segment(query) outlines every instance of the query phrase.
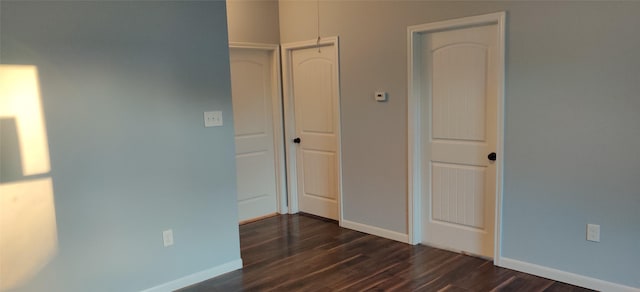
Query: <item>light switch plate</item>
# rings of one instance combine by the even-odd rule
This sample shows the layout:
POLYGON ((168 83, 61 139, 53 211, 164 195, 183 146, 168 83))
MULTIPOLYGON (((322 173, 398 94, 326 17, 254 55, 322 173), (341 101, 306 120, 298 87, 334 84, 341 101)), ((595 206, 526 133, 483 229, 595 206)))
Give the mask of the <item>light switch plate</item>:
POLYGON ((383 102, 387 101, 387 93, 382 91, 376 91, 374 95, 375 100, 379 102, 383 102))
POLYGON ((222 112, 220 111, 210 111, 208 112, 204 112, 204 119, 205 127, 209 127, 222 126, 223 124, 222 112))

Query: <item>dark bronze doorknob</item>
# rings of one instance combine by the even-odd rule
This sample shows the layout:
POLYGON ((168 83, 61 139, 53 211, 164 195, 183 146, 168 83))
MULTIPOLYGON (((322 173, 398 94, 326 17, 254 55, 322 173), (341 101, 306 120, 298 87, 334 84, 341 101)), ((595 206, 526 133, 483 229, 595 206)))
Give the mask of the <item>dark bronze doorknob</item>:
POLYGON ((489 154, 488 157, 489 160, 494 161, 497 159, 497 154, 494 152, 493 152, 489 154))
POLYGON ((299 144, 301 141, 302 140, 298 137, 294 139, 293 138, 293 142, 299 144))

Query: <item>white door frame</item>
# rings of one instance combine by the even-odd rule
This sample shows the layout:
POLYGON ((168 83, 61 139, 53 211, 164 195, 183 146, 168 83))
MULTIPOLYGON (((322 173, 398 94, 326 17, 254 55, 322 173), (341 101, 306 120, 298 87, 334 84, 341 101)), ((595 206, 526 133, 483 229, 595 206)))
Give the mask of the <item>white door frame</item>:
POLYGON ((408 205, 409 240, 411 244, 419 244, 422 239, 422 187, 429 187, 428 182, 422 182, 421 175, 422 148, 421 137, 423 132, 421 128, 421 105, 422 55, 421 35, 432 32, 482 25, 496 24, 498 29, 497 65, 497 89, 498 93, 497 104, 497 131, 496 192, 494 257, 494 264, 499 265, 500 258, 502 199, 503 186, 504 136, 504 96, 505 74, 505 28, 506 12, 498 12, 489 14, 455 19, 408 27, 408 196, 408 205))
POLYGON ((246 49, 267 51, 271 53, 272 70, 271 75, 273 83, 272 86, 272 108, 274 151, 275 172, 276 182, 277 212, 280 214, 288 214, 287 201, 285 152, 283 128, 282 93, 281 82, 281 71, 279 45, 275 44, 248 43, 240 42, 229 42, 229 49, 246 49))
POLYGON ((289 205, 289 213, 294 214, 299 212, 297 185, 296 153, 297 149, 292 141, 296 137, 295 126, 295 113, 293 93, 292 70, 292 51, 299 49, 313 48, 318 46, 335 45, 336 75, 336 92, 338 100, 334 109, 336 113, 337 131, 336 135, 338 167, 338 214, 340 225, 343 219, 342 204, 342 176, 341 131, 340 99, 339 40, 337 36, 333 37, 326 37, 319 40, 312 40, 283 44, 281 45, 283 66, 282 65, 283 87, 283 95, 286 145, 287 169, 287 182, 289 205))

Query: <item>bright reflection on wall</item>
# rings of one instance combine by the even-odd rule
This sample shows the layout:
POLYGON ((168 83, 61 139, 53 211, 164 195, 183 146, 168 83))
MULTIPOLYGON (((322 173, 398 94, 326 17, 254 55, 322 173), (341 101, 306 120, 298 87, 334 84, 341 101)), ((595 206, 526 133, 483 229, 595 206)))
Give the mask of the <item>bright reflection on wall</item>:
POLYGON ((0 65, 0 118, 15 119, 18 142, 21 165, 21 178, 11 182, 0 182, 0 291, 16 288, 35 276, 51 259, 57 251, 57 234, 52 180, 50 176, 50 163, 48 145, 39 89, 37 70, 36 66, 18 65, 0 65))
POLYGON ((22 167, 24 176, 46 173, 50 172, 50 164, 47 139, 40 98, 37 70, 35 66, 11 65, 0 65, 0 117, 8 117, 16 119, 18 137, 20 141, 22 167))

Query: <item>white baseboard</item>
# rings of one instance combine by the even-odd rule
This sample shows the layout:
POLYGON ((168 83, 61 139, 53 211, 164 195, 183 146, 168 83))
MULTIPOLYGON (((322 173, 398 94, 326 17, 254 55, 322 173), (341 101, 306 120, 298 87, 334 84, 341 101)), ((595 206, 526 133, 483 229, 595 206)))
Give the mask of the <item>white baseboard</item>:
POLYGON ((499 266, 527 273, 578 286, 600 291, 613 292, 640 292, 640 288, 631 287, 602 280, 581 275, 555 269, 509 258, 501 257, 499 261, 499 266))
POLYGON ((409 238, 408 234, 401 233, 381 228, 342 219, 339 226, 346 228, 366 233, 393 240, 405 243, 409 243, 409 238))
POLYGON ((238 269, 242 269, 242 259, 238 259, 214 267, 209 269, 192 274, 169 282, 141 291, 143 292, 168 292, 180 289, 215 277, 238 269))

